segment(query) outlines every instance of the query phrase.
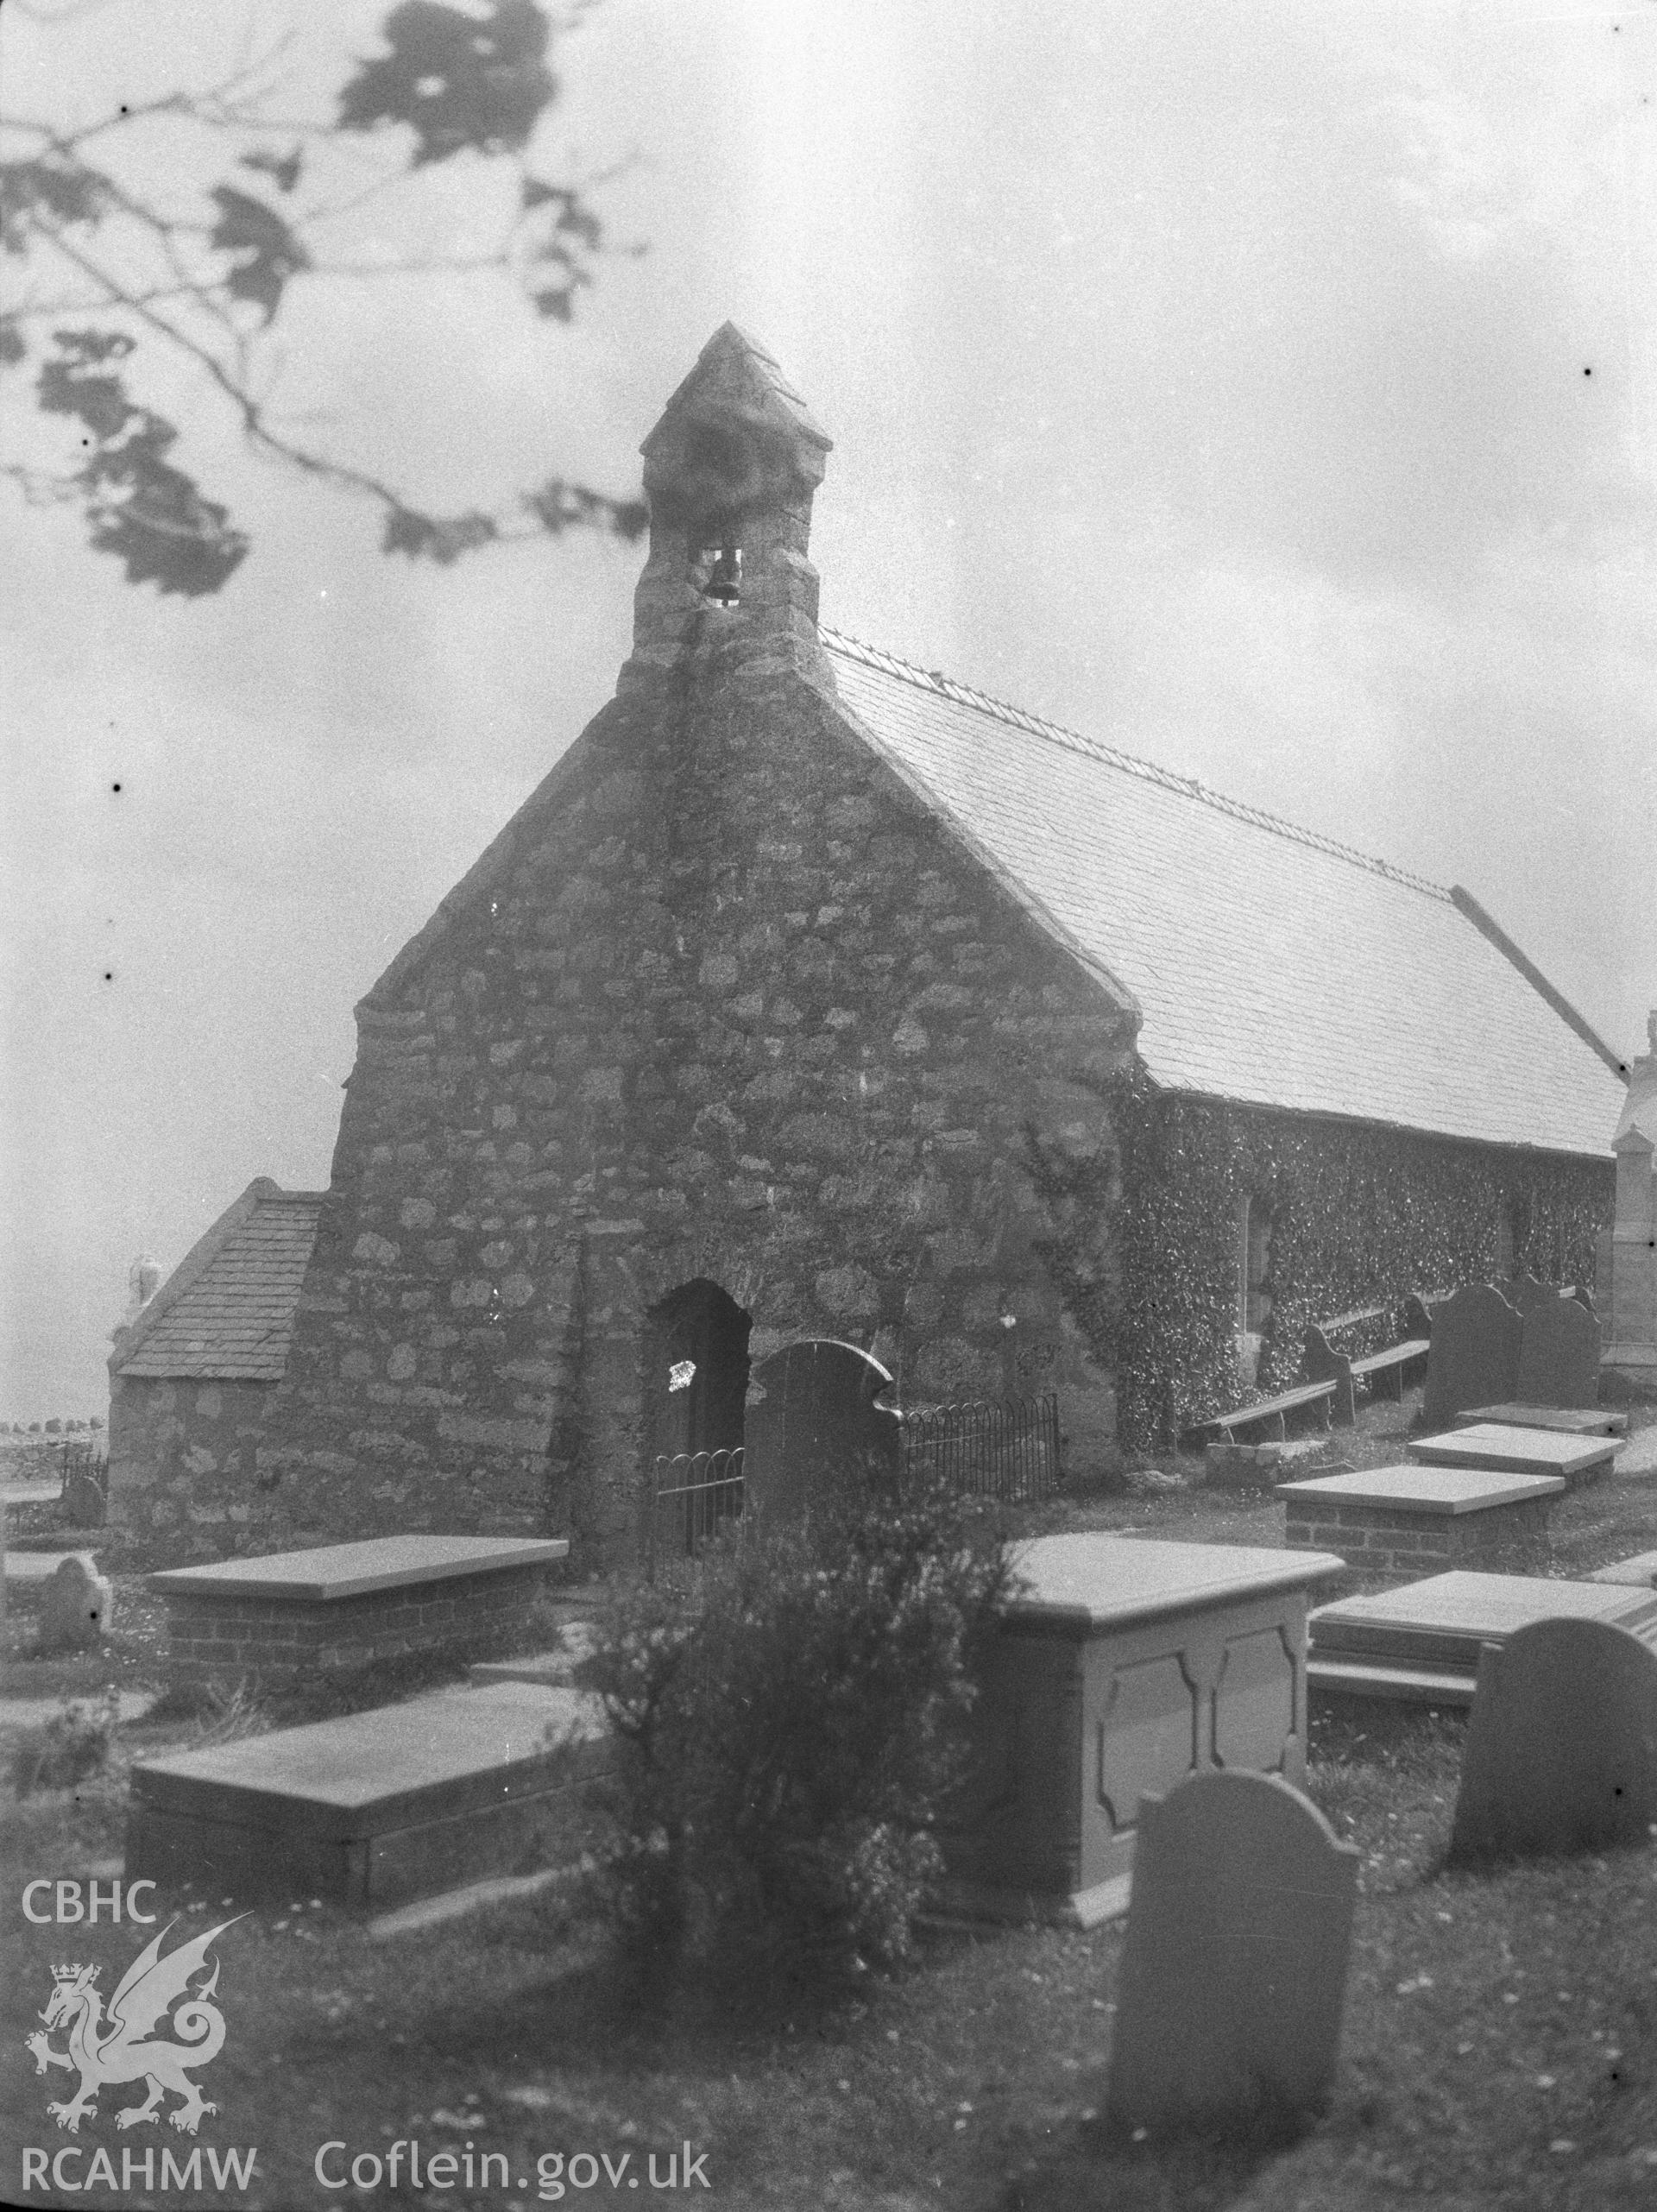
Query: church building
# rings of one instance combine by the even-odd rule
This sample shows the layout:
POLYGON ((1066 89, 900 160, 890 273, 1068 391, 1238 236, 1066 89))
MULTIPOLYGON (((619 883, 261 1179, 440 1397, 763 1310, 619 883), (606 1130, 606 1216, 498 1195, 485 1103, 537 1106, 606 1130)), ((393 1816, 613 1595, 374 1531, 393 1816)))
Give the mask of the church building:
POLYGON ((800 1335, 833 1336, 873 1352, 904 1407, 1056 1392, 1068 1472, 1101 1477, 1250 1392, 1293 1381, 1305 1323, 1518 1267, 1587 1282, 1614 1191, 1610 1142, 1626 1093, 1617 1059, 1465 891, 1445 888, 820 626, 809 524, 831 443, 764 350, 729 324, 712 338, 643 447, 652 530, 618 690, 364 999, 332 1169, 253 1472, 203 1479, 245 1485, 261 1542, 400 1528, 570 1531, 590 1564, 627 1554, 656 1455, 740 1444, 753 1365, 800 1335))

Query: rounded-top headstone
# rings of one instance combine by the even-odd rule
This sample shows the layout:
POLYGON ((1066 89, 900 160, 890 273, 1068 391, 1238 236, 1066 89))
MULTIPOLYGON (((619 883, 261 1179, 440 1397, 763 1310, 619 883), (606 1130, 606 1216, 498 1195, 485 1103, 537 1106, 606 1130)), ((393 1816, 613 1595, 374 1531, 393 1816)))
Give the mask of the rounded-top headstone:
POLYGON ((745 1425, 746 1509, 764 1513, 773 1522, 799 1518, 815 1503, 896 1491, 901 1458, 901 1421, 894 1411, 879 1402, 893 1382, 890 1372, 861 1349, 834 1339, 808 1339, 791 1343, 757 1364, 751 1373, 745 1425))
POLYGON ((1646 1842, 1657 1815, 1657 1653, 1626 1628, 1594 1619, 1555 1617, 1536 1622, 1482 1649, 1449 1852, 1452 1862, 1465 1864, 1522 1856, 1566 1855, 1646 1842))
POLYGON ((1110 2125, 1123 2130, 1215 2127, 1286 2133, 1312 2117, 1327 2102, 1335 2070, 1360 1853, 1336 1839, 1320 1812, 1299 1792, 1276 1775, 1224 1771, 1194 1774, 1165 1795, 1143 1797, 1106 2099, 1110 2125))
POLYGON ((1515 1398, 1524 1323, 1517 1308, 1490 1284, 1465 1286, 1434 1312, 1422 1416, 1433 1427, 1446 1426, 1463 1408, 1510 1402, 1515 1398))

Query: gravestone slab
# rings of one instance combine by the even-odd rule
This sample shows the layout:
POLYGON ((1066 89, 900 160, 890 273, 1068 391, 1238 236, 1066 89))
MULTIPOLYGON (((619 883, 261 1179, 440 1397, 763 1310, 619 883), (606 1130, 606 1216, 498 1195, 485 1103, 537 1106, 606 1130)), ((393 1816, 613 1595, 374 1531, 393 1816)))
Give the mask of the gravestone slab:
POLYGON ((1278 1495, 1287 1499, 1304 1499, 1312 1503, 1348 1503, 1402 1508, 1431 1516, 1459 1517, 1540 1496, 1557 1495, 1566 1485, 1552 1469, 1541 1476, 1490 1468, 1474 1462, 1469 1465, 1389 1466, 1360 1472, 1309 1478, 1279 1485, 1278 1495))
POLYGON ((1555 1476, 1574 1483, 1611 1465, 1617 1446, 1614 1437, 1583 1436, 1492 1423, 1473 1425, 1409 1442, 1411 1457, 1425 1466, 1555 1476))
POLYGON ((1542 1619, 1572 1617, 1610 1621, 1657 1646, 1657 1590, 1605 1583, 1458 1570, 1436 1575, 1393 1590, 1338 1600, 1313 1611, 1308 1623, 1308 1683, 1321 1692, 1408 1702, 1469 1705, 1474 1695, 1481 1650, 1542 1619))
POLYGON ((1512 1857, 1588 1852, 1646 1842, 1657 1815, 1657 1651, 1625 1629, 1602 1620, 1551 1618, 1531 1623, 1481 1654, 1449 1853, 1452 1863, 1466 1864, 1512 1857))
POLYGON ((1515 1402, 1462 1410, 1455 1417, 1455 1427, 1461 1428, 1484 1424, 1547 1430, 1566 1434, 1622 1436, 1628 1429, 1628 1415, 1610 1408, 1528 1405, 1515 1402))
POLYGON ((363 1594, 464 1576, 496 1568, 548 1565, 568 1556, 568 1541, 411 1533, 160 1572, 148 1576, 148 1586, 164 1594, 289 1599, 297 1602, 335 1603, 363 1594))
POLYGON ((1276 1776, 1218 1772, 1193 1777, 1163 1796, 1148 1795, 1140 1805, 1140 1836, 1106 2096, 1112 2127, 1160 2133, 1194 2126, 1304 2125, 1327 2103, 1335 2071, 1361 1853, 1339 1840, 1307 1799, 1276 1776))
POLYGON ((585 1782, 608 1768, 612 1748, 599 1699, 570 1688, 507 1682, 437 1692, 398 1705, 198 1750, 163 1755, 133 1767, 126 1862, 128 1875, 198 1885, 239 1898, 317 1894, 351 1906, 384 1906, 517 1866, 526 1853, 576 1856, 585 1782))
POLYGON ((41 1598, 39 1642, 41 1650, 66 1650, 95 1647, 110 1634, 113 1596, 111 1583, 99 1573, 91 1553, 72 1553, 62 1559, 46 1584, 41 1598))
POLYGON ((162 1572, 148 1579, 167 1603, 168 1664, 180 1678, 228 1680, 245 1676, 274 1684, 310 1671, 337 1671, 422 1650, 501 1648, 528 1629, 545 1591, 549 1570, 568 1554, 566 1541, 408 1534, 162 1572))
POLYGON ((1591 1579, 1597 1582, 1648 1588, 1657 1587, 1657 1551, 1648 1551, 1608 1565, 1594 1572, 1591 1579))
POLYGON ((1427 1375, 1423 1402, 1423 1419, 1434 1426, 1447 1422, 1464 1407, 1515 1397, 1524 1322, 1517 1310, 1490 1285, 1474 1285, 1459 1289, 1433 1314, 1427 1375))
POLYGON ((1554 1287, 1543 1283, 1527 1270, 1511 1278, 1503 1289, 1503 1295, 1523 1318, 1551 1299, 1557 1301, 1559 1294, 1554 1287))
POLYGON ((1533 1303, 1524 1313, 1521 1354, 1515 1397, 1526 1403, 1572 1408, 1594 1406, 1597 1403, 1600 1360, 1600 1334, 1594 1314, 1574 1299, 1550 1295, 1533 1303))
POLYGON ((755 1365, 750 1378, 744 1431, 745 1509, 783 1519, 797 1518, 816 1500, 897 1495, 902 1451, 901 1417, 876 1402, 893 1385, 890 1372, 858 1347, 830 1339, 810 1339, 786 1346, 755 1365))

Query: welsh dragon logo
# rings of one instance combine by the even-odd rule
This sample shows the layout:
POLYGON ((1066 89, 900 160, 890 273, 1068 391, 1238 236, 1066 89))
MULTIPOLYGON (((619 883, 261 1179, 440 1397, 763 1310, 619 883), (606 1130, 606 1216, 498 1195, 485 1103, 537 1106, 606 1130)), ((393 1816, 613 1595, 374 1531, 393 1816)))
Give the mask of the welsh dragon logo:
POLYGON ((46 2032, 34 2032, 24 2039, 42 2076, 51 2065, 80 2072, 80 2088, 72 2100, 50 2102, 47 2108, 60 2127, 77 2133, 81 2118, 97 2115, 97 2093, 104 2086, 144 2080, 148 2089, 148 2102, 120 2109, 114 2117, 121 2129, 157 2120, 167 2091, 184 2101, 167 2115, 174 2127, 193 2135, 204 2114, 217 2110, 186 2072, 206 2065, 223 2048, 226 2027, 222 2013, 210 2001, 217 1987, 219 1966, 215 1961, 210 1978, 192 1994, 187 1985, 206 1965, 206 1955, 215 1938, 235 1921, 226 1921, 161 1957, 161 1947, 173 1922, 156 1936, 130 1965, 110 1998, 107 2021, 103 2018, 103 2001, 95 1986, 99 1968, 68 1963, 54 1967, 54 1991, 41 2018, 46 2032), (154 2039, 149 2031, 171 2011, 167 2024, 180 2041, 154 2039), (68 2053, 53 2048, 49 2036, 60 2026, 67 2032, 68 2053))

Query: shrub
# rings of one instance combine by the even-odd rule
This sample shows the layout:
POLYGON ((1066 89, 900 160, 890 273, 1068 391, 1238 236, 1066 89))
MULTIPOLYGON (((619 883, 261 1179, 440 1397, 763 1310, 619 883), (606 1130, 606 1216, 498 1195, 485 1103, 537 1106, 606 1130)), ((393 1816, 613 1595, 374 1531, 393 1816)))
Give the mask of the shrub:
POLYGON ((828 1982, 870 1967, 892 1969, 910 1954, 913 1914, 942 1862, 932 1830, 941 1800, 960 1775, 973 1687, 972 1650, 1005 1582, 999 1516, 992 1507, 931 1495, 871 1517, 831 1512, 804 1529, 760 1534, 742 1526, 707 1554, 694 1590, 645 1586, 623 1594, 602 1624, 587 1678, 603 1695, 621 1751, 610 1795, 617 1835, 607 1869, 609 1905, 640 1960, 674 1973, 714 1952, 750 1959, 758 1951, 828 1982))
POLYGON ((72 1788, 106 1768, 119 1715, 117 1693, 111 1688, 97 1702, 68 1702, 41 1727, 28 1730, 17 1742, 13 1758, 13 1782, 19 1799, 41 1790, 72 1788))

